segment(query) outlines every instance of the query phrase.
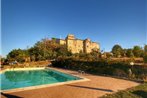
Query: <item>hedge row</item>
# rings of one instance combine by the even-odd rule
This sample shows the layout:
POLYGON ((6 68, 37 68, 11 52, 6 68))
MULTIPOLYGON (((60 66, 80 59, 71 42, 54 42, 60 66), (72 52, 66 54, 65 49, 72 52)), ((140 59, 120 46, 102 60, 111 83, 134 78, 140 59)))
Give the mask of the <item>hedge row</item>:
POLYGON ((140 66, 136 65, 132 66, 126 63, 120 62, 112 63, 111 61, 111 63, 104 60, 102 61, 78 61, 71 59, 59 59, 53 62, 52 63, 53 66, 56 67, 69 69, 79 71, 77 70, 82 70, 86 72, 87 73, 95 74, 100 75, 109 75, 114 76, 125 77, 135 79, 143 79, 146 75, 147 77, 147 66, 140 66), (130 71, 131 69, 131 73, 130 71))

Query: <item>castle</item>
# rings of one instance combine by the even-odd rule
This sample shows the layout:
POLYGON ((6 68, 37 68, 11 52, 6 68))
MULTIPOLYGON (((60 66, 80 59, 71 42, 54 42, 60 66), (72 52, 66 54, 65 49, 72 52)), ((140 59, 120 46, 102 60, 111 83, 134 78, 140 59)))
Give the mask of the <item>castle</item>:
POLYGON ((89 39, 82 40, 80 39, 76 39, 74 35, 70 34, 69 33, 65 39, 60 39, 56 38, 55 40, 57 41, 55 42, 61 45, 66 45, 66 46, 69 52, 70 50, 72 54, 77 53, 82 53, 80 52, 85 53, 89 53, 93 51, 93 50, 98 51, 99 51, 100 47, 100 45, 98 43, 94 42, 93 42, 89 39))

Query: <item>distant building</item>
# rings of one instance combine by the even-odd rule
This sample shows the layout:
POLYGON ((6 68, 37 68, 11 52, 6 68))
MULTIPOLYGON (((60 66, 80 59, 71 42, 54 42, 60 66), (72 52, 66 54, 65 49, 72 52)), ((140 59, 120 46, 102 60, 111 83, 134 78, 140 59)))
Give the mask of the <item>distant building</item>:
POLYGON ((70 50, 74 55, 74 53, 78 53, 82 52, 85 53, 89 53, 93 51, 94 50, 95 51, 99 51, 100 49, 100 45, 98 43, 94 42, 93 42, 89 39, 82 40, 80 39, 76 39, 74 35, 70 34, 64 39, 61 39, 55 38, 56 43, 57 43, 61 45, 66 45, 66 46, 69 52, 70 50))

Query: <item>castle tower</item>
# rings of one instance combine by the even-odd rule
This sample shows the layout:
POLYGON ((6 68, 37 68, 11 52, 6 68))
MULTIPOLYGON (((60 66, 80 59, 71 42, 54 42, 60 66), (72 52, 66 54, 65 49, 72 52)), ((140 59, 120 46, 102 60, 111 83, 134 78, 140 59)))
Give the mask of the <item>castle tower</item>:
POLYGON ((70 39, 74 40, 75 38, 76 37, 72 34, 68 34, 66 38, 66 39, 70 39))
POLYGON ((73 40, 75 39, 74 35, 70 34, 68 34, 66 38, 66 46, 68 50, 69 51, 73 51, 73 40))
POLYGON ((66 37, 66 41, 67 45, 66 43, 68 51, 71 51, 73 53, 78 53, 83 52, 83 40, 77 39, 76 39, 74 35, 70 34, 66 37))
POLYGON ((86 53, 90 53, 91 51, 91 47, 90 46, 91 42, 89 38, 88 38, 83 41, 84 47, 84 52, 86 53))

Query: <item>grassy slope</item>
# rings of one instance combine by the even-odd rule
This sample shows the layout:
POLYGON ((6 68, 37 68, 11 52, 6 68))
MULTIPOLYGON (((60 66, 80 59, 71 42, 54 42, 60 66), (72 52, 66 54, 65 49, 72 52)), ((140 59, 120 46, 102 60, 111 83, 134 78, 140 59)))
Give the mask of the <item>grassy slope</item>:
POLYGON ((142 84, 136 87, 129 89, 125 91, 120 91, 116 93, 112 94, 109 94, 102 97, 100 98, 147 98, 147 83, 143 83, 145 84, 142 84))

